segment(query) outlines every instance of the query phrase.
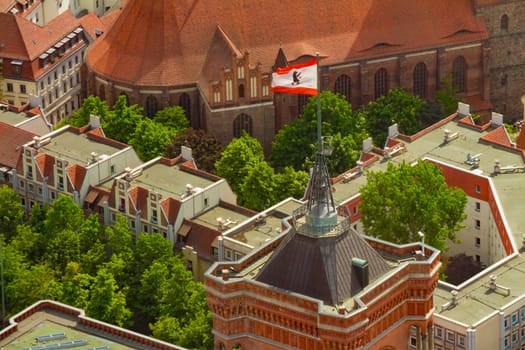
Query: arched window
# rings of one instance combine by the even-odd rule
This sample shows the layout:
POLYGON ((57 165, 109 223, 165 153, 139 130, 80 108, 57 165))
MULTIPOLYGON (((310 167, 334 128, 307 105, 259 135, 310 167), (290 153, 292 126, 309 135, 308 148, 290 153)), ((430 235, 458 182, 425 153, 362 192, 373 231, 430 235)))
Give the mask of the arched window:
POLYGON ((509 20, 508 15, 505 14, 501 16, 500 23, 500 32, 504 34, 508 33, 509 20))
POLYGON ((183 93, 180 95, 179 102, 179 106, 183 108, 185 111, 186 118, 189 120, 191 120, 191 101, 190 97, 187 93, 183 93))
POLYGON ((99 88, 99 96, 101 100, 105 100, 106 99, 105 86, 106 85, 101 85, 99 88))
POLYGON ((459 56, 454 59, 452 67, 452 87, 458 90, 459 93, 463 93, 466 92, 466 81, 467 65, 464 56, 459 56))
POLYGON ((414 95, 418 96, 423 99, 427 97, 427 68, 425 64, 421 62, 416 65, 413 72, 413 91, 414 95))
POLYGON ((334 93, 338 93, 346 97, 347 100, 350 104, 351 98, 351 80, 349 76, 344 74, 343 74, 336 79, 334 86, 334 93))
POLYGON ((388 80, 388 73, 386 69, 384 68, 380 68, 376 73, 374 77, 374 81, 375 85, 374 84, 375 99, 376 99, 387 94, 388 92, 389 87, 388 80))
MULTIPOLYGON (((298 116, 303 114, 304 110, 304 108, 308 102, 310 95, 299 94, 298 97, 298 116)), ((294 117, 293 115, 292 117, 294 117)))
POLYGON ((156 97, 149 95, 146 99, 146 107, 145 105, 146 116, 153 118, 157 112, 158 110, 158 103, 156 97))
POLYGON ((236 117, 233 124, 233 131, 234 137, 238 138, 242 135, 242 131, 245 130, 251 137, 252 135, 252 117, 246 114, 242 113, 236 117))
POLYGON ((239 98, 244 98, 245 96, 244 88, 244 84, 240 84, 238 87, 238 94, 239 98))

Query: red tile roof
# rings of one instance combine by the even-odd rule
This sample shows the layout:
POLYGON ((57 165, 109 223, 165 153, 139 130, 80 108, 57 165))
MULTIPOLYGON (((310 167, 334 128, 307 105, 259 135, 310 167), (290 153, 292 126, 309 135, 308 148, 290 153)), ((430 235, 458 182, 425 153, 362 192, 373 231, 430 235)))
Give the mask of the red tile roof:
POLYGON ((169 224, 174 224, 176 220, 181 206, 181 202, 171 197, 169 197, 162 201, 161 204, 162 210, 169 224))
POLYGON ((263 2, 211 0, 204 2, 189 2, 177 0, 161 0, 153 1, 131 0, 112 27, 88 51, 86 60, 90 68, 99 74, 113 80, 140 86, 171 86, 197 82, 206 61, 211 62, 218 58, 248 51, 252 64, 261 64, 263 70, 270 71, 280 44, 290 62, 304 55, 314 55, 317 50, 323 58, 323 64, 329 64, 439 47, 451 44, 474 42, 488 38, 488 34, 482 18, 475 15, 471 0, 442 1, 428 0, 362 0, 358 1, 336 0, 316 0, 305 2, 285 2, 278 0, 270 0, 263 2), (211 50, 210 40, 223 40, 223 46, 217 50, 211 50))
POLYGON ((512 147, 512 143, 506 130, 504 126, 500 126, 485 135, 480 138, 481 141, 483 141, 491 143, 508 147, 512 147))
POLYGON ((52 156, 48 154, 42 154, 36 158, 36 163, 42 177, 48 177, 52 175, 53 173, 53 167, 55 162, 55 158, 52 156))
POLYGON ((36 134, 27 131, 2 122, 0 122, 0 166, 5 166, 16 169, 22 149, 21 146, 32 140, 36 134))
POLYGON ((217 237, 221 235, 221 232, 219 231, 197 223, 185 220, 183 224, 191 226, 191 229, 186 239, 185 245, 190 246, 196 251, 199 257, 204 258, 211 261, 215 261, 217 260, 213 253, 212 244, 217 237))
POLYGON ((63 13, 50 22, 45 27, 41 27, 34 23, 24 18, 10 14, 0 13, 0 42, 4 44, 4 47, 0 49, 0 56, 15 59, 31 61, 35 59, 68 34, 79 25, 79 20, 74 17, 70 10, 63 13))
POLYGON ((86 168, 77 164, 72 165, 72 166, 67 168, 67 173, 74 190, 80 190, 81 187, 83 183, 86 173, 86 168))

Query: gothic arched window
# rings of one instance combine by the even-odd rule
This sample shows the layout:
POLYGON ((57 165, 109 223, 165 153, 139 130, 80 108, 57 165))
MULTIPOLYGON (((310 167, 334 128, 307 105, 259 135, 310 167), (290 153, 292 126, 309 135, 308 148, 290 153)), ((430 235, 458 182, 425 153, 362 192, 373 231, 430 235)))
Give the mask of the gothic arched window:
POLYGON ((375 99, 376 99, 387 94, 389 86, 388 81, 388 73, 386 69, 384 68, 380 68, 376 73, 374 77, 374 84, 375 82, 374 88, 375 96, 374 94, 375 99))
POLYGON ((351 98, 351 80, 349 76, 345 74, 339 76, 336 80, 334 84, 334 93, 338 93, 346 97, 347 100, 350 104, 351 98))
POLYGON ((158 110, 158 103, 156 97, 149 95, 146 99, 146 107, 145 105, 146 116, 153 118, 157 112, 158 110))
POLYGON ((421 62, 416 65, 413 72, 413 94, 423 99, 427 97, 427 68, 425 64, 421 62))
POLYGON ((237 138, 241 137, 242 135, 242 131, 245 130, 251 137, 252 135, 252 117, 246 114, 242 113, 235 118, 233 125, 233 136, 237 138))
POLYGON ((457 89, 460 94, 466 92, 466 81, 467 65, 464 56, 459 56, 454 59, 452 67, 452 84, 453 88, 457 89))

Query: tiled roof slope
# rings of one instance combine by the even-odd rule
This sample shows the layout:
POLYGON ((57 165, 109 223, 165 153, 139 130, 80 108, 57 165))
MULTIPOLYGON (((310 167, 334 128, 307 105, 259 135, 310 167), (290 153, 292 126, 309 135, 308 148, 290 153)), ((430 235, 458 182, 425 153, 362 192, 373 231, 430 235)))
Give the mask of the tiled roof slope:
POLYGON ((32 140, 36 134, 26 131, 2 122, 0 122, 0 166, 7 166, 11 168, 16 168, 20 153, 22 150, 21 146, 32 140))
POLYGON ((15 59, 32 61, 69 33, 79 25, 79 22, 69 10, 63 13, 50 22, 47 26, 41 27, 34 23, 24 18, 10 14, 0 13, 0 42, 4 45, 0 50, 0 56, 15 59))
POLYGON ((374 250, 356 231, 348 230, 339 235, 320 238, 315 238, 298 233, 293 228, 260 272, 256 279, 261 282, 269 284, 282 289, 288 290, 320 299, 331 305, 337 305, 345 299, 354 295, 365 287, 360 282, 356 272, 352 265, 352 257, 366 260, 369 265, 369 280, 372 281, 379 277, 389 270, 389 266, 376 250, 374 250))
POLYGON ((278 0, 269 0, 264 2, 211 0, 207 1, 161 0, 154 1, 130 0, 111 29, 88 50, 87 61, 90 68, 99 74, 113 80, 141 86, 170 86, 196 82, 206 60, 211 41, 218 28, 227 35, 230 44, 242 52, 249 52, 251 62, 261 63, 263 70, 271 70, 280 44, 289 60, 295 60, 305 54, 314 55, 317 50, 323 58, 323 64, 328 64, 413 51, 459 43, 478 41, 489 37, 482 18, 475 16, 471 0, 438 1, 432 0, 421 0, 416 2, 411 0, 316 0, 305 2, 286 2, 278 0))

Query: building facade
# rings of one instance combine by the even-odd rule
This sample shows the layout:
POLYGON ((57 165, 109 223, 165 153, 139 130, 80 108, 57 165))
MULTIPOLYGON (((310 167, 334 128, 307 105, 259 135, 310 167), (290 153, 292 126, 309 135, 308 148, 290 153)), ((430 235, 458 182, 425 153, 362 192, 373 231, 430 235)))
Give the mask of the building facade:
POLYGON ((321 58, 321 88, 343 94, 355 109, 386 93, 389 89, 398 86, 432 101, 443 80, 449 73, 461 97, 471 101, 476 112, 490 111, 489 58, 488 34, 482 18, 478 17, 468 1, 452 2, 447 6, 438 6, 435 2, 426 1, 414 6, 409 2, 396 6, 370 1, 356 3, 317 1, 311 4, 294 5, 297 21, 291 31, 288 22, 289 4, 272 3, 260 8, 236 2, 197 4, 189 10, 185 5, 170 1, 152 3, 132 0, 121 12, 114 25, 87 53, 88 79, 88 94, 98 95, 111 105, 119 95, 126 94, 129 102, 141 105, 149 117, 165 106, 179 105, 184 108, 192 126, 208 130, 225 144, 245 130, 260 140, 267 152, 276 130, 302 113, 307 97, 269 93, 273 68, 309 60, 319 51, 321 58), (320 17, 309 14, 311 8, 326 8, 326 13, 320 17), (147 28, 137 23, 148 23, 147 28), (434 18, 447 18, 441 22, 434 18), (397 28, 394 32, 384 28, 397 28), (247 20, 257 18, 258 22, 247 20))

